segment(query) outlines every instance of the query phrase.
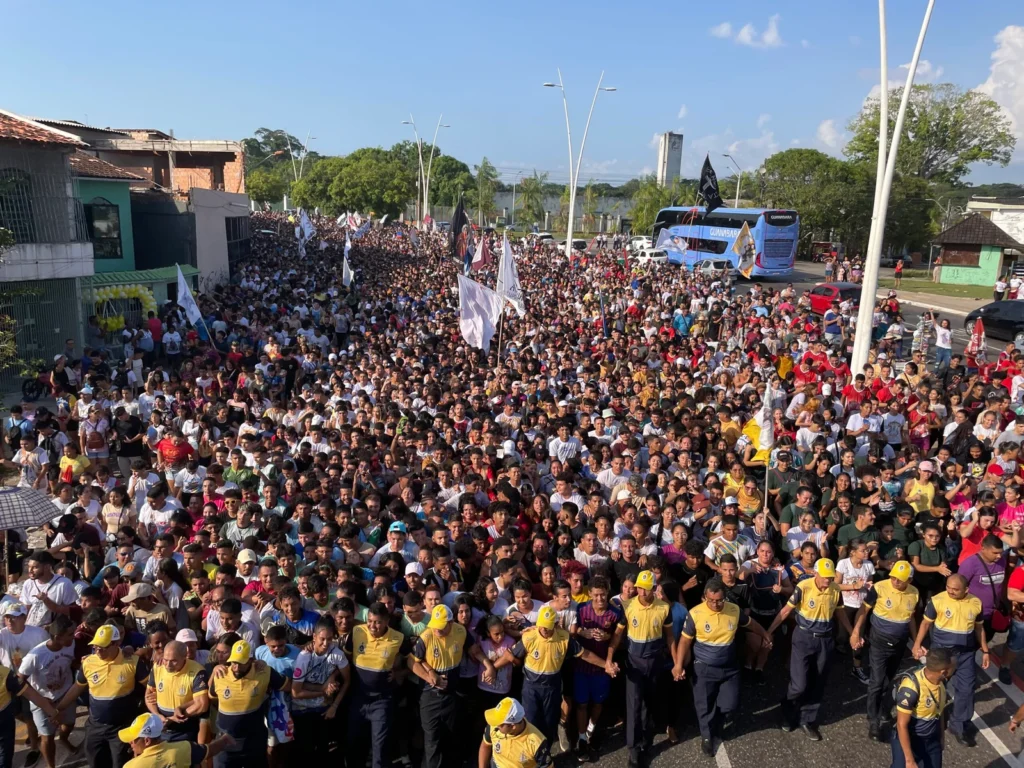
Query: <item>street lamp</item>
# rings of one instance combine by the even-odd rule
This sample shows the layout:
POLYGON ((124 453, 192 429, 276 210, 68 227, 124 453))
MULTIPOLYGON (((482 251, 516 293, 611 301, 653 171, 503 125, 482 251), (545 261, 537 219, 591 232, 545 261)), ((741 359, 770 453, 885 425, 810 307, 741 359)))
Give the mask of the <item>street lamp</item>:
POLYGON ((618 88, 602 86, 604 73, 602 71, 595 91, 581 143, 578 157, 574 171, 571 133, 569 119, 566 96, 561 74, 559 68, 558 73, 558 83, 548 82, 543 83, 543 87, 557 88, 561 89, 566 121, 567 136, 569 152, 569 171, 570 191, 565 253, 567 257, 572 255, 572 236, 576 191, 585 143, 598 94, 602 91, 613 92, 618 88))
POLYGON ((423 206, 425 215, 430 215, 429 199, 432 161, 436 144, 437 133, 441 127, 450 128, 450 125, 441 123, 442 115, 439 115, 439 118, 433 139, 431 143, 431 151, 427 166, 423 206))
MULTIPOLYGON (((418 182, 419 193, 417 196, 417 204, 421 203, 421 196, 426 187, 426 180, 422 158, 422 144, 412 115, 410 112, 410 120, 406 121, 402 121, 402 125, 411 125, 413 130, 417 145, 419 166, 419 184, 418 182)), ((422 215, 417 217, 422 221, 422 215)))
POLYGON ((277 150, 269 154, 257 163, 246 170, 246 174, 252 173, 255 170, 274 157, 284 155, 287 151, 282 149, 283 150, 277 150))
POLYGON ((722 153, 722 156, 730 160, 737 171, 737 182, 734 206, 734 208, 738 208, 738 205, 742 180, 742 173, 743 173, 738 164, 731 154, 726 153, 722 153))

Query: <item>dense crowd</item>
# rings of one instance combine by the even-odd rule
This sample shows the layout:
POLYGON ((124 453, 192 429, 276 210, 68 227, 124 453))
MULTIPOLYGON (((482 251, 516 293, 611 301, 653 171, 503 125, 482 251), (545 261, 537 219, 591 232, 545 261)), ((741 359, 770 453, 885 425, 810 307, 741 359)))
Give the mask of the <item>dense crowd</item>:
MULTIPOLYGON (((1011 347, 980 376, 949 348, 933 358, 926 341, 949 327, 930 320, 907 346, 895 296, 877 303, 870 360, 863 370, 849 370, 856 310, 847 300, 818 315, 791 285, 746 283, 633 260, 610 238, 571 258, 527 237, 513 240, 527 314, 508 312, 489 351, 470 348, 459 333, 457 273, 447 235, 392 222, 351 241, 352 286, 342 285, 345 228, 328 217, 310 217, 316 233, 299 248, 295 215, 253 213, 252 254, 230 283, 196 296, 205 321, 194 329, 173 304, 112 339, 97 331, 84 352, 57 356, 51 378, 57 406, 13 410, 3 430, 20 484, 51 494, 57 511, 3 597, 0 677, 0 762, 12 765, 15 716, 26 720, 32 750, 25 764, 56 768, 56 740, 86 751, 91 768, 199 764, 241 768, 309 759, 380 768, 399 756, 427 766, 547 766, 558 752, 582 763, 598 758, 621 722, 632 766, 649 763, 654 736, 698 739, 709 757, 730 733, 741 695, 783 701, 778 724, 816 741, 829 675, 852 675, 867 687, 867 736, 892 744, 893 765, 940 765, 947 678, 955 690, 947 730, 971 746, 975 652, 987 668, 993 634, 1010 630, 998 677, 1008 682, 1013 653, 1024 647, 1024 569, 1015 569, 1023 517, 1021 355, 1011 347), (770 663, 789 667, 788 688, 769 691, 763 672, 770 663), (74 731, 78 708, 85 714, 84 745, 74 731)), ((471 277, 493 287, 494 265, 471 277)), ((500 254, 501 235, 477 232, 500 254)))

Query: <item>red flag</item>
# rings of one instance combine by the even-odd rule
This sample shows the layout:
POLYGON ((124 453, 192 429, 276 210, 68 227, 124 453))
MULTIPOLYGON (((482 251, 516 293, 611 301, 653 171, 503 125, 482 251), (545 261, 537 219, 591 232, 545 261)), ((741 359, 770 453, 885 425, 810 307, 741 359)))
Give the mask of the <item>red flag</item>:
POLYGON ((476 272, 481 271, 490 265, 493 261, 493 256, 490 249, 489 240, 486 236, 481 236, 479 240, 479 244, 474 253, 471 265, 471 271, 476 272))

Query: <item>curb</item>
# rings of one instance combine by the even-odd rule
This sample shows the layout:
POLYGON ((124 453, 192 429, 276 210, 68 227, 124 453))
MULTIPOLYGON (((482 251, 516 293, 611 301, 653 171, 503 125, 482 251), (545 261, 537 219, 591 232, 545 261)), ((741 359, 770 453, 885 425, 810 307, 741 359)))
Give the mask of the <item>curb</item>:
MULTIPOLYGON (((969 313, 964 311, 907 299, 902 298, 897 294, 897 301, 903 304, 922 309, 929 309, 961 317, 966 317, 969 313)), ((876 293, 876 298, 883 299, 887 297, 888 291, 880 291, 876 293)))

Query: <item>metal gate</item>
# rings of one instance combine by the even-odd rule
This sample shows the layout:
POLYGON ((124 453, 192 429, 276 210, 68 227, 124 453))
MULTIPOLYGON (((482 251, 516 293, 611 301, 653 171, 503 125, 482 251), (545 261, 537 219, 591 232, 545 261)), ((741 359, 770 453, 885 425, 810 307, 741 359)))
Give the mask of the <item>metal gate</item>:
POLYGON ((74 339, 79 355, 83 349, 80 278, 59 279, 24 282, 0 282, 0 315, 12 319, 17 362, 0 369, 0 385, 5 393, 20 388, 22 368, 25 362, 38 360, 51 367, 55 355, 64 351, 66 339, 74 339))

